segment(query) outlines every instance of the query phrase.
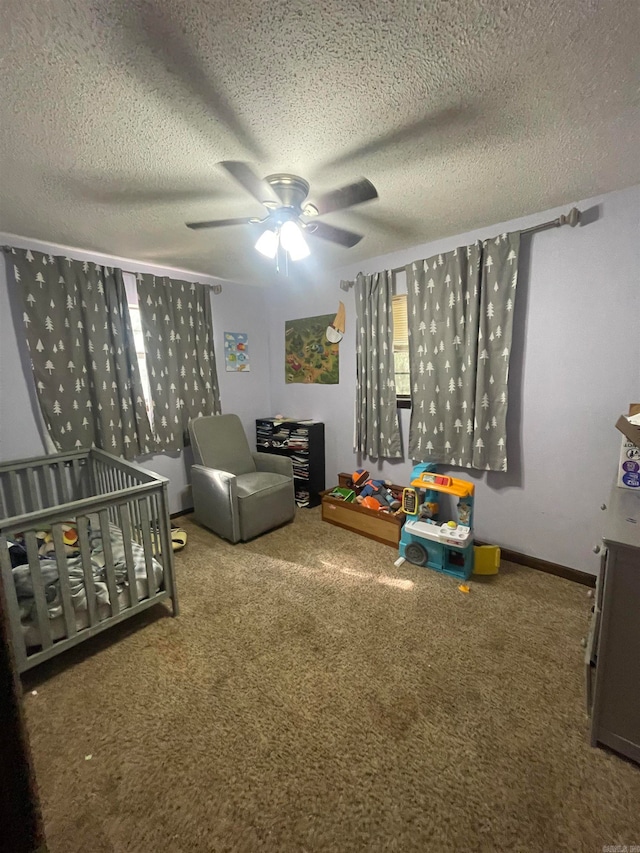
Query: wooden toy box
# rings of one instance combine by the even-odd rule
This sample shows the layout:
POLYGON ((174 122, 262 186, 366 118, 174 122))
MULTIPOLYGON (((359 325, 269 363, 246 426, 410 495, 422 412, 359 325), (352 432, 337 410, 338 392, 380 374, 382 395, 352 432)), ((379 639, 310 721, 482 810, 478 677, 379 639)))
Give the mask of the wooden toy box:
MULTIPOLYGON (((374 511, 355 503, 349 503, 328 496, 333 489, 329 489, 321 492, 322 498, 321 508, 323 520, 335 525, 391 546, 396 549, 398 548, 402 526, 405 518, 404 514, 395 515, 391 513, 374 511)), ((402 498, 402 487, 391 485, 391 490, 395 497, 402 498)))

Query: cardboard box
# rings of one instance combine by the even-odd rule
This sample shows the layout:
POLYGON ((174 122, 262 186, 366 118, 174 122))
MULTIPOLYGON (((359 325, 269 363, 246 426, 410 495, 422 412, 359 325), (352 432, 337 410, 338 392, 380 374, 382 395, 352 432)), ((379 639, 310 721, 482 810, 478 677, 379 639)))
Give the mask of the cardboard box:
MULTIPOLYGON (((637 489, 640 493, 640 427, 630 423, 625 416, 621 416, 616 423, 616 427, 623 435, 619 459, 617 484, 620 488, 637 489)), ((640 413, 640 404, 630 404, 629 415, 634 415, 640 413)))

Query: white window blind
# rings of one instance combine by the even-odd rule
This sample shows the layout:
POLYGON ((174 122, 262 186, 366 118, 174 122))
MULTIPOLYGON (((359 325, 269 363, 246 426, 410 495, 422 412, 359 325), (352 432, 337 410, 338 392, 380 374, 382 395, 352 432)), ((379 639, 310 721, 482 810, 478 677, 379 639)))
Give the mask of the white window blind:
POLYGON ((409 358, 408 351, 408 332, 407 299, 406 294, 393 296, 392 303, 393 329, 393 346, 396 388, 396 394, 400 397, 408 397, 410 393, 409 358))
POLYGON ((408 352, 408 329, 407 306, 407 299, 406 294, 394 296, 392 300, 393 326, 393 344, 394 352, 408 352))

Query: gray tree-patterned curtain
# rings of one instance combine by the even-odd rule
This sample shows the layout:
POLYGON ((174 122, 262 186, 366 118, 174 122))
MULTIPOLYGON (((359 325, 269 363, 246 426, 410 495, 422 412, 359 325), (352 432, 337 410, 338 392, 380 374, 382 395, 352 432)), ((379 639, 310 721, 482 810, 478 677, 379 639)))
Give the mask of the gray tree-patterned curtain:
POLYGON ((520 232, 512 232, 406 266, 412 406, 409 437, 409 453, 413 460, 441 462, 457 466, 507 471, 506 419, 508 403, 508 378, 513 322, 513 308, 517 284, 520 232))
POLYGON ((219 392, 213 342, 213 333, 209 289, 201 284, 180 281, 148 274, 137 274, 137 285, 141 320, 144 338, 153 410, 153 427, 159 447, 164 450, 180 450, 188 443, 188 423, 191 418, 220 413, 219 392))
POLYGON ((398 419, 392 342, 393 338, 392 299, 393 293, 392 274, 386 271, 372 275, 357 274, 355 285, 355 294, 357 323, 356 334, 356 395, 355 450, 373 458, 397 458, 402 456, 398 419))
POLYGON ((23 320, 40 407, 47 430, 58 452, 94 446, 129 459, 154 450, 154 443, 145 405, 121 270, 94 263, 13 248, 8 256, 23 305, 23 320))

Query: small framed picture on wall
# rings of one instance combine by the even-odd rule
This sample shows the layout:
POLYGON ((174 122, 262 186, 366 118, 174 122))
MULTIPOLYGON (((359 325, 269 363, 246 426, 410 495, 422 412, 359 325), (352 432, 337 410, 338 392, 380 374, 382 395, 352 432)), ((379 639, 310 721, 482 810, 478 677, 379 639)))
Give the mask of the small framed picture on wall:
POLYGON ((250 372, 250 364, 248 346, 248 333, 224 332, 224 339, 225 367, 227 372, 250 372))

